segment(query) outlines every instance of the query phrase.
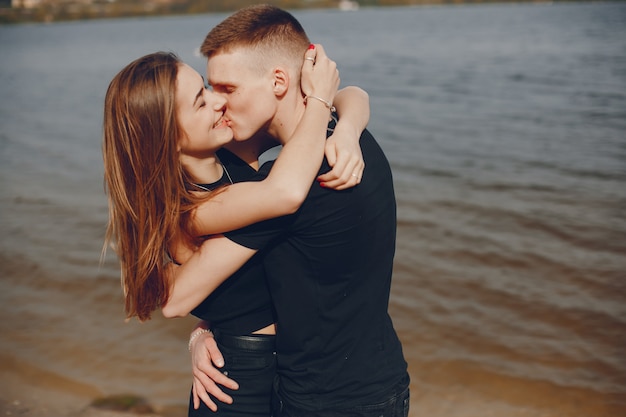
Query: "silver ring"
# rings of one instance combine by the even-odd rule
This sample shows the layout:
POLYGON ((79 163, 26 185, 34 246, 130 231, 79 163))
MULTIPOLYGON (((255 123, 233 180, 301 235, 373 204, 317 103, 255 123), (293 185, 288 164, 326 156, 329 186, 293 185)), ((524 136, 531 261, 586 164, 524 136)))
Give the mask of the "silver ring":
POLYGON ((352 172, 352 176, 358 179, 358 175, 353 173, 352 172))
POLYGON ((313 62, 313 63, 315 62, 315 58, 309 57, 305 57, 305 60, 309 60, 313 62))

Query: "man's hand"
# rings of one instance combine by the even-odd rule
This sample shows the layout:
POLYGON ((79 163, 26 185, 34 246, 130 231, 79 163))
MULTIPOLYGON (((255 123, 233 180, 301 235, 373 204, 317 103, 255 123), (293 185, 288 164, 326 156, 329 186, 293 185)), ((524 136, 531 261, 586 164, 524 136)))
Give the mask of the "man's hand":
POLYGON ((338 122, 333 133, 327 140, 325 150, 325 155, 332 169, 328 172, 318 177, 317 179, 321 186, 336 190, 342 190, 350 188, 360 183, 364 171, 365 165, 359 143, 360 132, 338 122))
POLYGON ((230 389, 237 390, 239 385, 236 382, 225 375, 218 369, 224 366, 224 359, 211 332, 205 332, 195 337, 191 342, 189 347, 191 354, 193 377, 193 385, 192 390, 194 409, 198 409, 202 400, 210 410, 216 411, 218 407, 212 400, 209 394, 216 398, 220 402, 231 404, 233 401, 231 397, 223 392, 219 385, 223 386, 230 389))

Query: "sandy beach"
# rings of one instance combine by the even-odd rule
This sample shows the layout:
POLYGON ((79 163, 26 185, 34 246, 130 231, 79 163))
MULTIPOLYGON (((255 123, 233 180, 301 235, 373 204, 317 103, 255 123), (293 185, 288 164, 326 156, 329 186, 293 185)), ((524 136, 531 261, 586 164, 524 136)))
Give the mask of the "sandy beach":
MULTIPOLYGON (((149 404, 128 409, 116 410, 92 406, 94 400, 102 396, 98 389, 28 365, 5 356, 0 358, 0 387, 0 416, 46 417, 182 417, 187 415, 184 407, 153 409, 149 404)), ((514 386, 503 387, 502 402, 492 396, 493 392, 476 390, 460 381, 460 384, 452 384, 446 387, 417 387, 412 383, 412 404, 409 417, 548 417, 621 416, 618 407, 608 410, 604 404, 582 401, 575 391, 566 397, 562 396, 547 402, 530 404, 515 404, 516 390, 514 386)), ((521 400, 525 394, 520 391, 517 400, 521 400)))
POLYGON ((102 395, 98 389, 31 366, 12 357, 0 356, 0 387, 0 416, 50 417, 113 417, 120 416, 131 417, 135 416, 150 417, 162 416, 170 417, 183 415, 185 410, 161 410, 157 413, 151 411, 149 406, 143 406, 122 410, 115 410, 95 407, 91 404, 102 395))
MULTIPOLYGON (((12 367, 3 366, 0 372, 0 383, 3 388, 0 394, 0 416, 48 417, 184 417, 187 410, 179 409, 155 410, 151 412, 144 410, 134 410, 117 411, 97 408, 91 405, 94 399, 100 397, 97 389, 68 380, 62 377, 31 368, 21 364, 16 364, 12 367)), ((512 409, 505 406, 494 408, 491 400, 489 410, 482 407, 478 398, 470 399, 467 392, 463 393, 453 388, 444 396, 429 396, 420 405, 419 410, 415 409, 410 412, 410 417, 453 417, 459 415, 455 410, 461 410, 458 406, 460 402, 464 403, 462 416, 467 416, 468 406, 474 407, 475 416, 514 417, 555 417, 565 415, 558 412, 546 412, 531 408, 525 409, 512 409)))

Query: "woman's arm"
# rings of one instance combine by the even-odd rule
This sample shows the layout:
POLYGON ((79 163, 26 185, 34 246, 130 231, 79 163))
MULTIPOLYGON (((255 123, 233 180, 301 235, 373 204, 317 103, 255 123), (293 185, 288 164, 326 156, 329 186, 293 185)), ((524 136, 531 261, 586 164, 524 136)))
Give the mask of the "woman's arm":
POLYGON ((168 300, 166 305, 162 306, 162 312, 164 316, 169 318, 186 316, 220 285, 250 259, 258 251, 240 245, 230 240, 224 236, 220 235, 206 239, 194 254, 179 267, 170 262, 168 269, 168 281, 172 283, 168 300))
POLYGON ((338 91, 334 103, 338 117, 338 122, 335 128, 335 132, 338 127, 352 130, 346 130, 346 133, 352 133, 354 137, 358 139, 369 122, 370 116, 370 111, 369 96, 367 92, 360 88, 355 86, 348 86, 338 91))
POLYGON ((338 120, 333 133, 326 142, 325 154, 332 170, 316 178, 322 186, 337 190, 342 190, 357 185, 362 177, 365 166, 359 142, 361 134, 365 129, 369 121, 370 113, 369 96, 365 91, 357 87, 349 86, 339 91, 335 99, 335 106, 337 110, 338 120))
MULTIPOLYGON (((325 145, 326 129, 330 111, 322 101, 313 99, 308 101, 303 116, 291 138, 284 146, 267 178, 260 182, 248 182, 235 184, 225 188, 197 208, 192 219, 199 235, 209 235, 236 229, 263 220, 295 212, 303 202, 313 182, 321 164, 325 145)), ((307 50, 307 57, 316 57, 315 66, 310 59, 304 61, 302 73, 302 89, 308 95, 333 101, 339 84, 339 78, 335 63, 327 57, 321 45, 316 45, 315 49, 307 50)))

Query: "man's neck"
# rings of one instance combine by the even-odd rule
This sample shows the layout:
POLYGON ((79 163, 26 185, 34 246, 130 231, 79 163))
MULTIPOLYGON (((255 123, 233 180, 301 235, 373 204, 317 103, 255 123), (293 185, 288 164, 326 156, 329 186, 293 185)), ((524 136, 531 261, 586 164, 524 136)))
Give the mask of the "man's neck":
POLYGON ((243 141, 232 141, 226 145, 224 147, 258 171, 259 167, 259 156, 266 151, 277 145, 283 145, 291 138, 304 114, 305 108, 298 89, 298 97, 290 100, 284 99, 280 104, 274 118, 267 129, 267 132, 260 132, 250 139, 243 141))
POLYGON ((255 170, 259 170, 259 156, 268 150, 280 144, 272 137, 265 133, 260 133, 245 141, 232 141, 226 145, 224 147, 248 164, 255 170))
POLYGON ((297 97, 285 97, 280 103, 277 112, 268 129, 268 133, 283 145, 292 137, 298 125, 304 114, 305 107, 299 89, 297 92, 297 97))

